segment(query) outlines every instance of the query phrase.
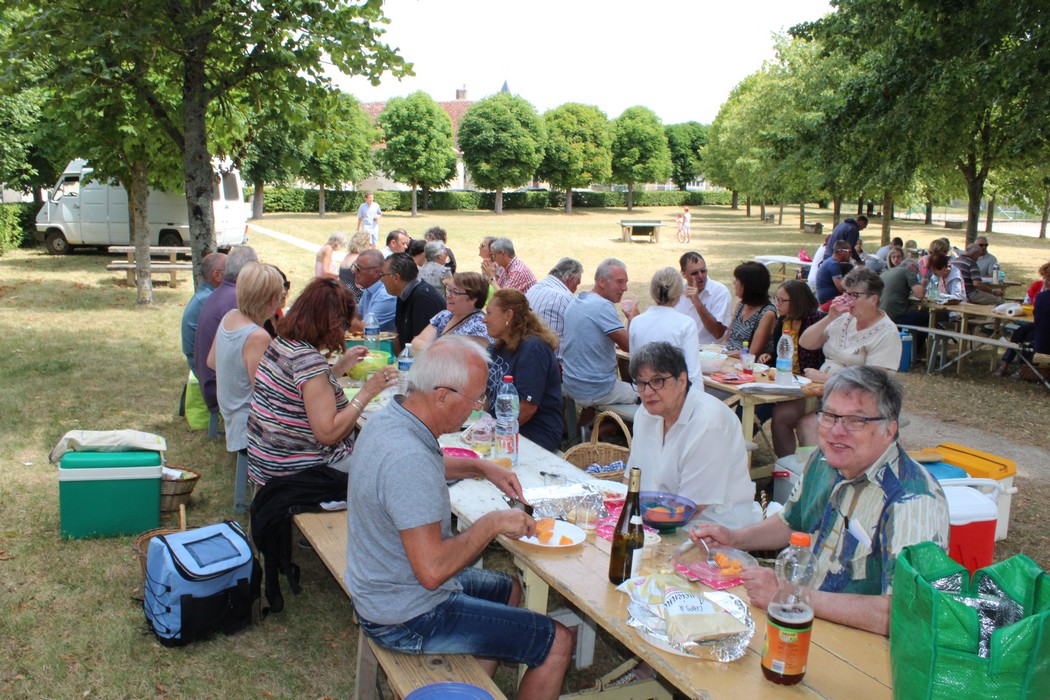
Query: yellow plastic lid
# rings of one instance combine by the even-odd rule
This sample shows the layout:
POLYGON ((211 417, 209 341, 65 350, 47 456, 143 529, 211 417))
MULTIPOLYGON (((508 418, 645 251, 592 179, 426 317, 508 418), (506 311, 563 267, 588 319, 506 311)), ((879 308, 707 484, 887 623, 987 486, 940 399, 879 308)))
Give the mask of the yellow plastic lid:
POLYGON ((1013 477, 1016 473, 1016 463, 1009 459, 954 443, 942 443, 935 448, 942 456, 944 462, 964 469, 969 476, 977 478, 988 478, 996 480, 1001 480, 1013 477))

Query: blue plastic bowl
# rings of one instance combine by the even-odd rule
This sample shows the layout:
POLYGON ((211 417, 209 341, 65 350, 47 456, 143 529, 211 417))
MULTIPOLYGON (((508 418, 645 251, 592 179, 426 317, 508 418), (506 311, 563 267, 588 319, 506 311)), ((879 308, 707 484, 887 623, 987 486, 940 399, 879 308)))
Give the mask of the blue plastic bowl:
POLYGON ((661 532, 670 532, 689 521, 696 509, 696 503, 680 495, 665 492, 643 491, 639 494, 642 511, 643 523, 661 532))

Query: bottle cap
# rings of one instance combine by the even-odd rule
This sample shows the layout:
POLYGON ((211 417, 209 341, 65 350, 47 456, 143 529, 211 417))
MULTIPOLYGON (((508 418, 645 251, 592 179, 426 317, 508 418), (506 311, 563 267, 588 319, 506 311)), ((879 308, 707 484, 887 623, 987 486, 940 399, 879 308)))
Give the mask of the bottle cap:
POLYGON ((790 544, 795 546, 808 547, 811 545, 811 537, 809 533, 799 532, 793 532, 790 537, 790 544))
POLYGON ((511 383, 513 382, 513 376, 511 375, 505 375, 503 379, 504 382, 511 383))

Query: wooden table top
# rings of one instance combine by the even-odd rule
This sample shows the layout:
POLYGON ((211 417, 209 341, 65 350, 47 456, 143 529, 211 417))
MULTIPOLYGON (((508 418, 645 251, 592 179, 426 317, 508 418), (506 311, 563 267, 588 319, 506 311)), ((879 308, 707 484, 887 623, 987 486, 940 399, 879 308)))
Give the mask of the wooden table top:
MULTIPOLYGON (((541 548, 507 538, 500 538, 501 543, 544 581, 656 669, 659 674, 692 697, 754 698, 796 696, 887 698, 891 696, 888 638, 820 620, 815 621, 809 667, 803 684, 790 689, 765 681, 759 665, 765 622, 764 612, 751 608, 757 631, 744 658, 728 664, 685 658, 660 651, 642 640, 635 630, 627 625, 627 596, 615 590, 607 578, 610 543, 599 538, 571 548, 541 548)), ((523 438, 519 465, 515 470, 524 488, 543 485, 542 471, 564 475, 571 480, 590 481, 589 475, 523 438)), ((506 507, 496 488, 486 481, 466 480, 450 488, 454 512, 469 523, 493 509, 506 507)), ((454 435, 442 438, 443 444, 462 446, 454 435)), ((747 601, 742 585, 730 591, 747 601)), ((674 541, 685 540, 681 531, 669 537, 674 541)))

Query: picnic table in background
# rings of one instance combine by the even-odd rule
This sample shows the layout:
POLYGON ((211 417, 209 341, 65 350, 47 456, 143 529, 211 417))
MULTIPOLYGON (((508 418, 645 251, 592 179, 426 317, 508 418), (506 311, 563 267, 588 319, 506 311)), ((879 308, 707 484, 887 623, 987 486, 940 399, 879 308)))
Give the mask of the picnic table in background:
MULTIPOLYGON (((169 274, 169 285, 174 288, 178 286, 178 273, 183 272, 188 272, 192 274, 192 262, 187 260, 178 261, 178 255, 191 256, 191 248, 180 246, 150 246, 150 257, 161 256, 167 257, 167 262, 151 262, 151 272, 165 272, 169 274)), ((134 286, 136 282, 136 248, 132 246, 110 246, 107 251, 112 254, 127 254, 127 260, 114 260, 107 265, 107 270, 114 271, 125 271, 127 276, 127 286, 134 286)))
POLYGON ((659 228, 665 225, 662 221, 654 219, 650 220, 646 219, 624 219, 620 221, 622 240, 625 242, 631 242, 635 236, 647 236, 651 243, 659 243, 659 228))
POLYGON ((760 255, 755 257, 754 260, 770 268, 770 273, 772 278, 781 280, 796 279, 800 269, 812 265, 812 262, 802 260, 796 256, 772 255, 760 255), (789 274, 787 268, 789 265, 796 268, 793 274, 789 274), (777 265, 776 271, 772 268, 777 265))

